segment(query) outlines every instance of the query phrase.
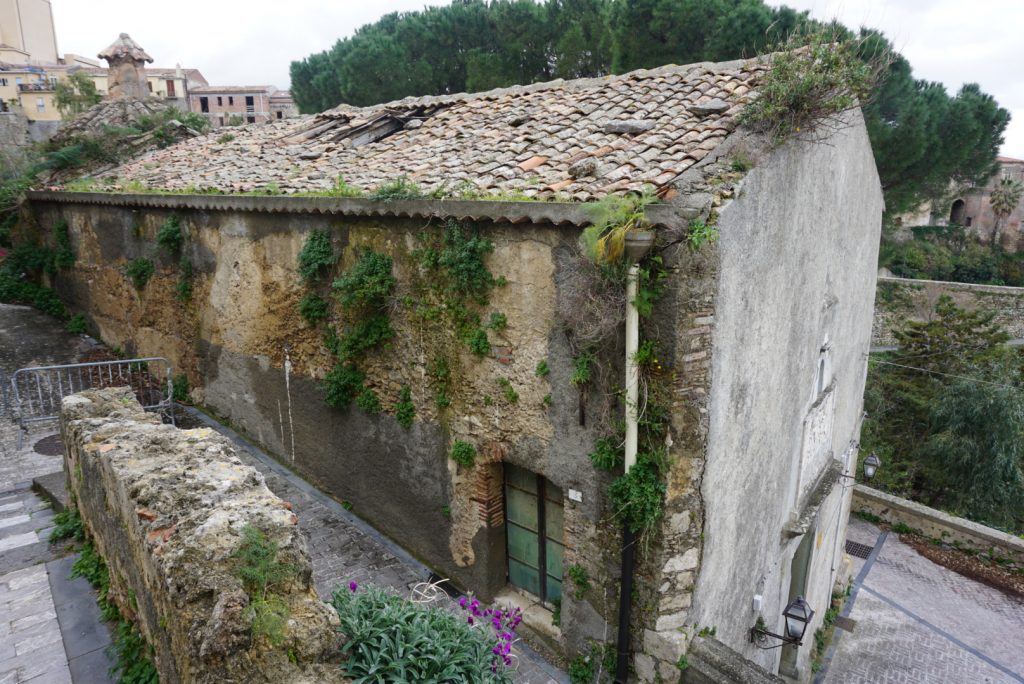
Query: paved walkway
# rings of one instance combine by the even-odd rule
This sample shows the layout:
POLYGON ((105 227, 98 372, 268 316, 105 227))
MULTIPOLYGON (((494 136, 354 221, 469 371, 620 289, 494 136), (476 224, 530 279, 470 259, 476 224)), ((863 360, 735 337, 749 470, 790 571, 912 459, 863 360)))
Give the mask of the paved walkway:
POLYGON ((836 630, 828 666, 816 681, 838 684, 875 684, 904 683, 925 684, 1024 683, 1024 602, 958 574, 923 557, 893 534, 884 534, 875 526, 853 517, 847 539, 875 548, 866 561, 854 557, 856 582, 845 613, 857 623, 852 633, 836 630))

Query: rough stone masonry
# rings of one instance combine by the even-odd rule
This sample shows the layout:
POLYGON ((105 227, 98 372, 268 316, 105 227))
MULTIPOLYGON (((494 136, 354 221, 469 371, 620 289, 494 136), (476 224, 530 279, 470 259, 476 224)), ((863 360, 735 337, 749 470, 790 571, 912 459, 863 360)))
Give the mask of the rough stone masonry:
POLYGON ((337 614, 316 595, 305 542, 290 504, 272 494, 258 471, 241 463, 229 441, 208 429, 180 430, 143 411, 128 388, 89 390, 63 399, 61 428, 66 448, 65 465, 70 487, 91 537, 107 563, 111 578, 110 596, 155 649, 155 662, 162 682, 258 682, 291 683, 348 681, 341 676, 337 614), (254 635, 250 597, 238 576, 240 561, 234 556, 245 525, 255 526, 279 546, 278 560, 291 566, 294 574, 271 589, 288 608, 283 640, 276 644, 265 635, 254 635))

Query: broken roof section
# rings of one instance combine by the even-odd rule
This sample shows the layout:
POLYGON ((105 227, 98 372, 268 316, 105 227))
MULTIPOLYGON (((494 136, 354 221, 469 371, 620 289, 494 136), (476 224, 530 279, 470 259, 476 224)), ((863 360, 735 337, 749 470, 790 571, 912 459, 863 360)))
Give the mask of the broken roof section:
POLYGON ((342 106, 316 116, 271 124, 228 128, 149 154, 105 175, 155 188, 245 192, 273 186, 285 193, 329 190, 340 175, 349 185, 368 191, 406 175, 426 192, 460 188, 486 196, 515 194, 586 202, 606 195, 640 191, 649 184, 668 194, 673 181, 715 149, 737 127, 736 118, 766 68, 762 62, 750 61, 665 67, 602 78, 552 82, 472 94, 415 98, 364 108, 342 106))

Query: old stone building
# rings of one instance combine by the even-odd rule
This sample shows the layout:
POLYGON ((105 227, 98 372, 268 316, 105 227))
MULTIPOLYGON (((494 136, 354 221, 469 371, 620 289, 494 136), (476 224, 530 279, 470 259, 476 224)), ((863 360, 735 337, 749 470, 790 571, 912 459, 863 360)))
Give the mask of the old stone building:
POLYGON ((948 197, 940 201, 929 202, 915 213, 901 218, 901 224, 907 227, 931 225, 959 225, 964 227, 967 233, 976 236, 981 242, 991 244, 994 235, 1003 249, 1014 253, 1024 248, 1024 197, 1019 201, 1017 207, 1007 216, 998 218, 991 206, 991 193, 1004 177, 1024 183, 1024 160, 1001 156, 997 158, 999 169, 984 187, 952 187, 948 197))
POLYGON ((856 111, 824 140, 793 140, 774 148, 738 126, 737 117, 764 77, 764 64, 750 61, 663 68, 618 76, 393 102, 238 128, 230 138, 215 133, 148 154, 106 174, 107 192, 31 192, 30 209, 40 227, 66 220, 78 261, 53 283, 74 311, 83 313, 103 339, 136 354, 165 356, 188 377, 194 400, 219 415, 466 591, 525 604, 533 642, 571 658, 616 644, 623 539, 618 504, 638 505, 642 494, 619 495, 621 466, 600 456, 618 451, 624 365, 621 324, 631 300, 580 253, 579 237, 595 219, 594 201, 653 189, 662 201, 643 210, 655 233, 655 259, 644 260, 644 401, 640 466, 656 504, 645 512, 630 605, 633 665, 639 681, 678 681, 684 653, 690 677, 726 662, 759 678, 809 676, 811 644, 763 650, 749 638, 755 625, 782 634, 784 607, 799 594, 815 610, 807 635, 820 626, 834 585, 843 578, 849 477, 856 465, 882 206, 881 191, 863 121, 856 111), (186 236, 180 254, 157 248, 156 232, 176 223, 186 236), (125 270, 140 259, 156 266, 153 278, 134 285, 125 270), (176 194, 126 194, 127 182, 176 194), (373 276, 374 287, 352 292, 352 281, 373 276))
POLYGON ((275 86, 260 86, 206 86, 193 89, 190 95, 190 110, 203 114, 214 128, 234 122, 241 123, 265 123, 274 118, 283 118, 284 108, 280 107, 272 112, 272 96, 280 92, 275 86), (277 117, 275 111, 282 111, 282 117, 277 117))

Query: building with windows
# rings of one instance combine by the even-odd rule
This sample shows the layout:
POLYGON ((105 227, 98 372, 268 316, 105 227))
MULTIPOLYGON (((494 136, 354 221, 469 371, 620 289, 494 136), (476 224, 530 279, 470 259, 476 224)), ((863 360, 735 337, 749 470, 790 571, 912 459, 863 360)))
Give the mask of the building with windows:
MULTIPOLYGON (((569 660, 603 649, 630 655, 637 681, 679 681, 681 661, 688 681, 739 681, 713 672, 724 663, 759 673, 746 681, 808 680, 814 638, 848 565, 843 544, 858 453, 883 201, 867 131, 858 110, 817 137, 774 145, 741 127, 736 119, 764 81, 764 60, 656 68, 607 77, 405 100, 234 129, 230 142, 207 134, 155 151, 98 175, 108 193, 30 192, 30 208, 40 226, 66 220, 73 244, 92 245, 54 286, 110 342, 140 356, 162 356, 187 375, 196 398, 461 589, 525 607, 523 634, 569 660), (637 401, 622 398, 627 354, 623 339, 632 299, 621 286, 602 285, 599 267, 578 245, 594 215, 587 202, 627 203, 647 189, 662 200, 641 209, 650 230, 633 236, 658 256, 643 262, 650 304, 637 326, 648 350, 637 401), (174 299, 178 272, 156 273, 140 298, 122 268, 171 216, 181 223, 196 289, 189 308, 174 299), (384 306, 342 307, 332 303, 317 322, 298 318, 299 303, 354 274, 369 258, 391 281, 384 306), (393 201, 338 196, 337 177, 367 195, 405 176, 422 191, 393 201), (319 285, 301 276, 297 255, 327 239, 331 256, 319 285), (636 465, 624 475, 619 424, 643 423, 636 465), (774 640, 754 630, 785 634, 785 607, 805 604, 805 639, 774 640)), ((197 88, 189 96, 206 116, 259 116, 262 88, 197 88)))
POLYGON ((205 86, 194 88, 189 93, 189 111, 200 113, 209 120, 213 128, 231 124, 252 123, 265 123, 274 118, 284 118, 272 113, 271 98, 274 94, 279 92, 275 86, 265 85, 261 86, 205 86))
POLYGON ((299 115, 299 110, 292 97, 290 91, 286 90, 275 90, 271 95, 270 100, 271 118, 274 120, 280 120, 290 118, 299 115))

